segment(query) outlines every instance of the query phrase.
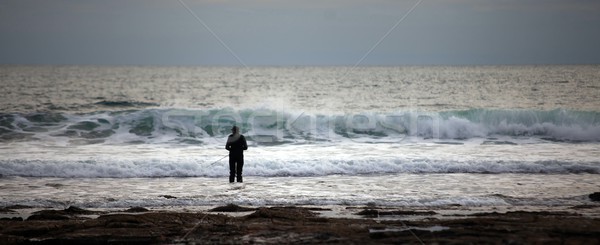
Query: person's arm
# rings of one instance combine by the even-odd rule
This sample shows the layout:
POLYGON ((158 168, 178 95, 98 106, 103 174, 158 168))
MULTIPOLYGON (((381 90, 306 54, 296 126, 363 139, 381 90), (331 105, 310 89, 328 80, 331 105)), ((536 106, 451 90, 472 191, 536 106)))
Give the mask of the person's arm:
POLYGON ((226 150, 230 151, 231 149, 231 143, 229 142, 227 142, 225 148, 226 150))
POLYGON ((247 144, 247 143, 244 136, 243 135, 239 138, 242 140, 242 144, 243 150, 247 150, 248 149, 247 144))

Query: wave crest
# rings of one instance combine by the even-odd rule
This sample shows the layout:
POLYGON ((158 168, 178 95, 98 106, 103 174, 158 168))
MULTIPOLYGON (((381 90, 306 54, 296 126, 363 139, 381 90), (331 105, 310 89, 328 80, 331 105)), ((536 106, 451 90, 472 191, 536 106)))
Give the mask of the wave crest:
POLYGON ((250 140, 264 144, 278 144, 314 142, 336 142, 342 140, 361 140, 369 142, 397 142, 408 136, 429 139, 443 139, 462 140, 503 136, 514 137, 534 137, 547 140, 570 142, 600 142, 600 112, 594 112, 559 110, 546 111, 508 110, 492 110, 476 109, 463 111, 429 112, 412 112, 345 114, 327 115, 265 109, 256 109, 234 110, 230 108, 202 110, 180 109, 154 109, 132 110, 78 114, 39 113, 27 114, 0 114, 0 141, 20 141, 37 140, 64 141, 77 144, 106 143, 169 143, 198 144, 211 143, 214 138, 226 137, 232 125, 238 125, 250 140))
MULTIPOLYGON (((372 159, 350 160, 331 159, 327 160, 319 159, 311 159, 284 161, 257 157, 244 166, 244 175, 249 176, 262 176, 266 177, 283 176, 299 176, 358 175, 400 173, 423 174, 467 173, 484 174, 518 173, 535 174, 580 174, 585 173, 600 174, 600 163, 592 162, 536 161, 532 162, 520 161, 446 161, 426 159, 401 160, 397 159, 372 159)), ((39 177, 96 178, 168 177, 225 177, 228 173, 228 168, 224 161, 219 164, 213 164, 205 159, 173 160, 158 159, 132 160, 102 160, 61 161, 47 160, 0 160, 0 173, 6 176, 39 177)))

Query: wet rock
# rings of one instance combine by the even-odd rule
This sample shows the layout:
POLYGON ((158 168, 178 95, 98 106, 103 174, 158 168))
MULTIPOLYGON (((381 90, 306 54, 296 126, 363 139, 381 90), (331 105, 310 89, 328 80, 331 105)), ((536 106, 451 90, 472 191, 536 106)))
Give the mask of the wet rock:
POLYGON ((78 215, 84 215, 99 214, 103 212, 100 212, 87 210, 73 206, 70 206, 69 208, 62 210, 45 210, 34 212, 32 216, 31 216, 26 220, 65 220, 73 218, 78 215))
POLYGON ((600 208, 600 205, 577 205, 570 208, 571 209, 579 210, 584 209, 589 209, 600 208))
POLYGON ((133 213, 140 212, 149 212, 149 210, 143 207, 134 207, 130 208, 124 211, 125 212, 129 212, 133 213))
MULTIPOLYGON (((221 214, 158 212, 151 212, 140 214, 110 214, 87 220, 35 220, 20 222, 0 220, 0 244, 198 244, 322 244, 326 243, 343 244, 395 244, 399 243, 416 244, 535 244, 600 244, 600 220, 592 217, 578 216, 561 212, 525 212, 489 213, 484 216, 469 216, 438 220, 413 220, 387 219, 383 220, 338 218, 323 218, 326 222, 311 217, 315 215, 306 208, 295 207, 258 208, 253 214, 241 217, 232 217, 221 214), (444 229, 431 229, 435 227, 444 227, 444 229)), ((383 209, 382 211, 398 211, 395 209, 383 209)))
POLYGON ((167 199, 177 199, 177 197, 169 195, 161 195, 158 197, 163 197, 167 199))
POLYGON ((210 210, 208 211, 213 212, 240 212, 253 211, 257 209, 255 208, 249 208, 243 207, 233 204, 227 204, 229 205, 217 207, 210 210))
POLYGON ((12 217, 10 218, 0 218, 0 220, 11 221, 23 221, 23 218, 19 217, 12 217))
POLYGON ((303 208, 293 207, 272 207, 270 208, 259 208, 257 211, 245 217, 248 219, 265 218, 273 219, 275 218, 279 219, 296 220, 301 220, 307 218, 311 218, 316 216, 316 214, 308 210, 303 208))
POLYGON ((77 207, 73 206, 71 206, 66 209, 62 210, 67 214, 82 214, 86 215, 91 214, 95 214, 99 213, 99 212, 87 210, 77 207))
POLYGON ((150 227, 146 220, 142 217, 135 215, 106 215, 98 217, 98 220, 105 222, 105 228, 139 228, 150 227))
POLYGON ((432 211, 413 211, 391 210, 382 210, 370 209, 366 209, 356 213, 358 215, 372 217, 384 216, 401 215, 433 215, 437 214, 436 212, 432 211))
POLYGON ((27 218, 28 221, 39 220, 68 220, 70 219, 68 216, 60 214, 53 212, 43 212, 35 214, 34 214, 27 218))
POLYGON ((592 201, 599 202, 600 202, 600 192, 596 192, 591 194, 590 193, 589 197, 592 201))

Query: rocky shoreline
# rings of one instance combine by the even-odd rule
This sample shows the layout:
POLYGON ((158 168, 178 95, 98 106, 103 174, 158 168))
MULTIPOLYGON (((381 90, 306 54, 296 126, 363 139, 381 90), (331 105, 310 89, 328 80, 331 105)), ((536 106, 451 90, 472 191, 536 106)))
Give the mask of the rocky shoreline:
MULTIPOLYGON (((535 212, 517 211, 501 213, 496 212, 480 213, 443 219, 434 218, 434 211, 410 211, 398 209, 372 207, 354 208, 359 218, 327 217, 321 214, 327 208, 287 207, 265 207, 251 208, 228 205, 201 212, 150 211, 144 208, 134 208, 117 212, 94 211, 73 207, 62 210, 42 210, 34 213, 25 220, 18 218, 5 218, 0 221, 0 244, 227 244, 287 244, 291 243, 314 244, 330 243, 345 244, 385 244, 392 243, 427 244, 488 243, 495 244, 522 244, 541 243, 600 244, 600 219, 569 212, 553 212, 543 211, 535 212), (234 216, 228 212, 244 212, 234 216), (410 219, 417 216, 422 218, 410 219)), ((10 206, 2 209, 4 213, 12 211, 10 206)), ((594 206, 584 208, 596 210, 600 207, 594 206)))

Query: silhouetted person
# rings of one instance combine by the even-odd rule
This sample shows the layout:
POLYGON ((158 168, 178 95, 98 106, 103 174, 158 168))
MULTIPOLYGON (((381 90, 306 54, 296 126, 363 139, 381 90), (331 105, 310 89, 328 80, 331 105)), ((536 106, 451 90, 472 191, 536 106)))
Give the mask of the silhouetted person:
POLYGON ((226 145, 226 148, 229 152, 229 160, 230 172, 229 181, 230 183, 234 182, 235 177, 237 176, 237 182, 242 182, 242 170, 244 162, 243 153, 244 150, 247 150, 247 143, 244 136, 239 133, 239 129, 236 125, 231 128, 233 134, 229 135, 226 145))

